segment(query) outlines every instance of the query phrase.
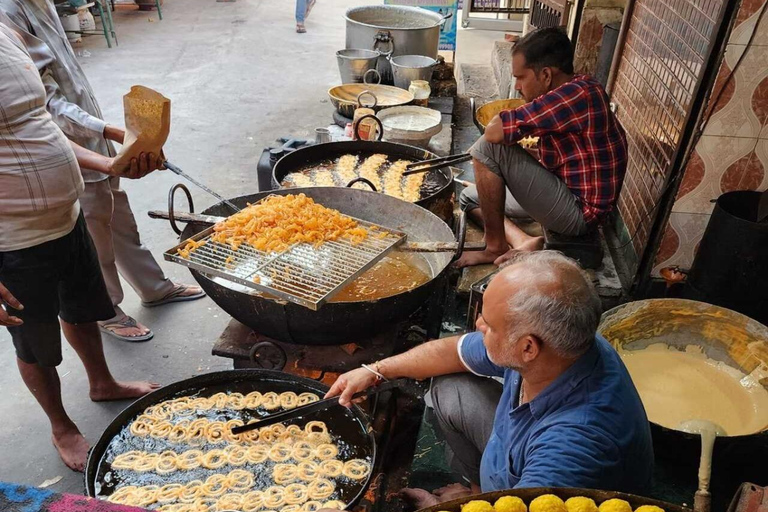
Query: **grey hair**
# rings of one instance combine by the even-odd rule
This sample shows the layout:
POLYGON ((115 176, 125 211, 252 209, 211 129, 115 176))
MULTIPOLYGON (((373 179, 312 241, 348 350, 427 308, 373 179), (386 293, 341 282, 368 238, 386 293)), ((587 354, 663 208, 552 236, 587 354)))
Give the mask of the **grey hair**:
POLYGON ((534 335, 550 346, 561 357, 574 358, 583 354, 592 346, 600 319, 602 308, 601 302, 589 276, 576 261, 556 251, 536 251, 538 252, 520 253, 501 268, 523 265, 538 278, 558 283, 555 289, 542 291, 539 286, 526 286, 514 293, 507 303, 508 336, 515 339, 528 334, 534 335))

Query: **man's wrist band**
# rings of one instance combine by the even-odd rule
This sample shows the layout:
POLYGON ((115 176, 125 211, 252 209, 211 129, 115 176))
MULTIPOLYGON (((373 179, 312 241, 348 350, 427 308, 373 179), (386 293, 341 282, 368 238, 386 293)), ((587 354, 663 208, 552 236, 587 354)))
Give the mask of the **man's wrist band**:
POLYGON ((382 381, 387 382, 388 380, 385 376, 375 369, 368 365, 364 364, 360 366, 373 374, 377 377, 377 384, 382 381))

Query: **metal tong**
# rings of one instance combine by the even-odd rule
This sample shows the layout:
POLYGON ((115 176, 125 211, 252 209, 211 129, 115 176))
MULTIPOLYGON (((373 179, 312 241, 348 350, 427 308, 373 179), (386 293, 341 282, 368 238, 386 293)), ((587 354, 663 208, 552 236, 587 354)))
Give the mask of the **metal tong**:
MULTIPOLYGON (((338 405, 340 396, 336 396, 315 402, 286 411, 270 415, 255 422, 240 426, 236 426, 231 429, 232 434, 238 434, 294 419, 310 414, 318 412, 338 405)), ((369 397, 398 387, 403 381, 403 379, 396 379, 379 385, 357 393, 352 396, 353 400, 358 398, 369 397)))
POLYGON ((163 165, 169 170, 187 180, 228 206, 237 212, 242 210, 228 200, 217 193, 208 187, 187 174, 178 167, 166 160, 163 165))
POLYGON ((418 173, 427 172, 435 169, 439 169, 448 166, 457 164, 471 160, 472 156, 468 153, 465 153, 457 155, 452 155, 413 163, 406 166, 406 171, 402 173, 405 176, 418 173))

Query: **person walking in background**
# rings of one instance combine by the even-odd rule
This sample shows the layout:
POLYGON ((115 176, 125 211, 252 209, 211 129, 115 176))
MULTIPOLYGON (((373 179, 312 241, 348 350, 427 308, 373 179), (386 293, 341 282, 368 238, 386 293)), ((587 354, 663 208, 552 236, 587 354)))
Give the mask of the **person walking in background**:
MULTIPOLYGON (((206 295, 200 287, 174 283, 167 278, 149 250, 142 244, 135 219, 125 191, 121 188, 120 178, 81 168, 86 189, 79 199, 87 225, 97 251, 102 272, 115 312, 115 317, 98 323, 102 331, 124 341, 146 341, 153 337, 152 331, 122 311, 119 307, 124 298, 120 275, 131 285, 147 307, 202 298, 206 295)), ((41 75, 46 89, 48 110, 56 123, 68 138, 81 146, 106 157, 113 157, 117 154, 111 141, 122 143, 125 133, 123 129, 105 123, 95 96, 68 40, 51 0, 0 0, 0 9, 26 41, 31 56, 41 75), (45 67, 40 63, 46 61, 45 67)))
POLYGON ((306 29, 304 23, 306 19, 309 15, 317 0, 296 0, 296 8, 295 12, 296 26, 296 33, 306 33, 306 29))

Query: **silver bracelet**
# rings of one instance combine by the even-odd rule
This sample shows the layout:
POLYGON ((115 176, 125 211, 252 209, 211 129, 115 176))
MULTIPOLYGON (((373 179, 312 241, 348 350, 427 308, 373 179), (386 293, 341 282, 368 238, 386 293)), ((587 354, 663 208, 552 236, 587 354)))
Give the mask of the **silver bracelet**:
POLYGON ((365 364, 363 364, 360 366, 375 375, 380 379, 383 381, 388 382, 388 380, 384 375, 365 364))

